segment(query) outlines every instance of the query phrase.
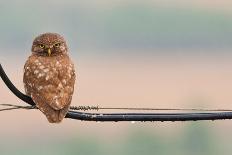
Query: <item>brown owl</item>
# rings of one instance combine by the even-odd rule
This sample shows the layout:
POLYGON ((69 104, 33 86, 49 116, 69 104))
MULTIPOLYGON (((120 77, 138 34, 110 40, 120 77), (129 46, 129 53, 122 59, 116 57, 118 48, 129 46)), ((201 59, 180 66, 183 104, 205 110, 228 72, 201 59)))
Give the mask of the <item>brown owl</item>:
POLYGON ((32 53, 26 62, 24 69, 24 75, 23 80, 26 94, 32 98, 39 110, 45 114, 47 118, 50 123, 58 123, 62 121, 68 111, 71 101, 74 90, 75 76, 74 66, 70 59, 68 55, 68 50, 67 45, 64 39, 61 35, 54 33, 47 33, 37 36, 33 42, 32 49, 32 53))

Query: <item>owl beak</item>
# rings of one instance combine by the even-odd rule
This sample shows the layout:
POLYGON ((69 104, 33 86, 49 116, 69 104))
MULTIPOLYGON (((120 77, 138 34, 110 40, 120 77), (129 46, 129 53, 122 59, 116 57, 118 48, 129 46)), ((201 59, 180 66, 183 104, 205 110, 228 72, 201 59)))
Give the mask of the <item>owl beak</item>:
POLYGON ((48 51, 48 56, 52 55, 51 54, 51 49, 49 47, 48 49, 47 53, 48 51))

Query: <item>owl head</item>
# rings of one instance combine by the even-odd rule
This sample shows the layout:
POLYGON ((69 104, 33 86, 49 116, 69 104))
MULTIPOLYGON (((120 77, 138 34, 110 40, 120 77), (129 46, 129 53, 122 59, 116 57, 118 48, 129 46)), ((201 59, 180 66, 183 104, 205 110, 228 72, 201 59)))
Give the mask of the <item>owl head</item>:
POLYGON ((66 54, 68 50, 67 45, 63 37, 60 35, 56 33, 45 33, 36 37, 33 42, 32 49, 32 53, 36 55, 43 56, 55 56, 63 54, 66 54))

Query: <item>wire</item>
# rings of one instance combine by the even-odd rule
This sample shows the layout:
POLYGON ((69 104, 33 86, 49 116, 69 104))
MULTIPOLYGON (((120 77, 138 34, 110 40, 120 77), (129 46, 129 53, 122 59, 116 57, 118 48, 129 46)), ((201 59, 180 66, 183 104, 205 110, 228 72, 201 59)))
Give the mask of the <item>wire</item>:
POLYGON ((130 110, 147 111, 231 111, 232 113, 232 109, 210 109, 194 108, 142 108, 126 107, 107 107, 91 106, 71 106, 70 109, 73 110, 81 110, 85 111, 90 110, 130 110))
POLYGON ((17 89, 9 79, 2 67, 0 63, 0 75, 2 79, 6 85, 11 91, 14 95, 15 95, 20 99, 25 102, 31 105, 35 105, 35 104, 32 99, 32 98, 26 95, 25 95, 17 89))
MULTIPOLYGON (((113 122, 122 121, 143 121, 141 122, 148 121, 162 121, 160 122, 167 121, 187 121, 208 120, 217 120, 228 119, 232 119, 232 112, 217 112, 197 113, 88 113, 69 110, 65 117, 68 118, 80 120, 85 121, 115 121, 113 122)), ((12 93, 18 97, 18 98, 32 106, 36 105, 35 104, 31 98, 30 96, 25 95, 18 90, 9 79, 6 74, 0 63, 0 75, 2 79, 6 85, 11 91, 12 93)))

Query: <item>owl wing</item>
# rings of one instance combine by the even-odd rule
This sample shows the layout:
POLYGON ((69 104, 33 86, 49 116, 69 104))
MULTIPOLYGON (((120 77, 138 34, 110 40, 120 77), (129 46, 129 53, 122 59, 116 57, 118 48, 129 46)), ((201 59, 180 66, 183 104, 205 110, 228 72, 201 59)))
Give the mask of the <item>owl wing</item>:
POLYGON ((47 61, 46 59, 42 60, 32 56, 30 56, 24 67, 24 80, 25 90, 27 95, 31 96, 36 105, 46 116, 49 122, 60 122, 65 116, 67 112, 70 105, 74 88, 75 76, 74 67, 70 60, 67 58, 61 61, 60 61, 58 65, 56 60, 52 61, 51 60, 47 61))
POLYGON ((52 101, 48 103, 51 107, 57 110, 63 109, 65 106, 70 105, 74 89, 75 77, 76 77, 75 74, 74 66, 69 58, 65 58, 67 59, 63 59, 60 61, 56 61, 59 63, 56 63, 57 67, 56 69, 57 73, 57 74, 54 80, 56 84, 55 83, 55 88, 52 89, 56 91, 54 91, 48 96, 47 100, 48 100, 52 101))

